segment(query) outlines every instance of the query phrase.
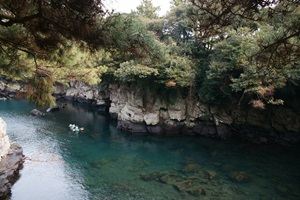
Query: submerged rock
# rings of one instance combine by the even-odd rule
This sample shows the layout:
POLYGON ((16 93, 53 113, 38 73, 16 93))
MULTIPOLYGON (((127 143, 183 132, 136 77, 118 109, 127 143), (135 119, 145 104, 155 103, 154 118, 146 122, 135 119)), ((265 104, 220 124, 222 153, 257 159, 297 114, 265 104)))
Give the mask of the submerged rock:
POLYGON ((91 166, 95 168, 101 168, 107 164, 109 163, 109 161, 105 159, 99 159, 101 160, 96 160, 91 163, 91 166))
POLYGON ((191 163, 187 164, 183 169, 182 172, 187 173, 198 173, 201 169, 200 165, 191 163))
POLYGON ((162 173, 156 172, 152 172, 152 173, 144 175, 141 175, 141 179, 145 181, 158 181, 162 175, 160 174, 162 173))
POLYGON ((205 189, 204 189, 201 187, 194 187, 196 188, 192 188, 186 191, 187 193, 195 197, 199 197, 201 195, 206 195, 206 193, 205 189))
POLYGON ((45 113, 42 112, 36 109, 33 109, 30 113, 30 115, 35 116, 42 117, 40 116, 45 116, 45 113))
POLYGON ((179 181, 181 182, 176 182, 174 185, 175 189, 181 192, 182 191, 186 191, 192 187, 197 183, 195 179, 188 179, 190 180, 179 181))
POLYGON ((160 177, 160 181, 163 183, 171 185, 175 184, 179 179, 180 181, 181 177, 179 174, 173 173, 168 173, 160 177))
POLYGON ((52 112, 59 111, 64 108, 65 108, 66 104, 67 103, 60 103, 62 104, 53 107, 49 107, 46 111, 47 112, 52 112))
POLYGON ((205 171, 206 174, 208 179, 211 180, 216 180, 218 177, 218 173, 216 171, 212 170, 205 171))
POLYGON ((231 173, 230 172, 229 177, 230 179, 235 182, 242 183, 246 183, 251 181, 251 176, 245 172, 241 171, 236 171, 231 173))

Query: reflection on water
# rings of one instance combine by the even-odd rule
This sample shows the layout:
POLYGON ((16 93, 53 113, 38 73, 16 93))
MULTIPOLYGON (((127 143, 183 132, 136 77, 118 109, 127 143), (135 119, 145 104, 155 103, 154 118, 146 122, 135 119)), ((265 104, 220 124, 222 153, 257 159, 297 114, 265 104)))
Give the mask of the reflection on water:
POLYGON ((118 130, 114 124, 105 116, 96 113, 91 108, 69 103, 64 110, 54 113, 49 113, 45 118, 38 118, 27 115, 34 106, 24 101, 9 100, 0 102, 0 115, 7 123, 10 140, 15 141, 23 147, 27 159, 21 172, 21 176, 12 189, 11 199, 16 200, 28 199, 32 200, 49 199, 63 200, 86 199, 205 199, 300 199, 300 161, 298 157, 300 149, 275 146, 261 146, 230 141, 219 141, 202 138, 188 137, 166 137, 132 136, 118 130), (70 122, 86 128, 84 133, 75 134, 67 129, 70 122))

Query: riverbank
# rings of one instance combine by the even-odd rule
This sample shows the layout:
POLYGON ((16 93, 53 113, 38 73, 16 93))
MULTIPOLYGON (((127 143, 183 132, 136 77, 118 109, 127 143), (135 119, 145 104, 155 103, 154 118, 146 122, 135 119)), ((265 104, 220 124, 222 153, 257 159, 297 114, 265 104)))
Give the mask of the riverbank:
MULTIPOLYGON (((54 94, 58 99, 63 99, 83 103, 87 103, 93 105, 98 111, 107 112, 117 121, 117 125, 119 129, 135 134, 162 135, 183 135, 202 136, 225 140, 234 138, 253 143, 264 144, 270 144, 275 143, 283 145, 294 145, 300 143, 300 118, 299 109, 291 106, 269 106, 264 110, 255 109, 247 105, 238 106, 236 102, 226 102, 221 106, 208 105, 201 102, 196 95, 186 96, 179 91, 174 89, 172 98, 165 99, 152 93, 149 88, 140 88, 136 85, 114 84, 103 83, 95 86, 89 86, 79 82, 73 82, 68 85, 57 84, 54 94)), ((13 92, 13 88, 24 89, 16 83, 2 83, 2 91, 8 96, 16 95, 21 97, 20 92, 13 92)))

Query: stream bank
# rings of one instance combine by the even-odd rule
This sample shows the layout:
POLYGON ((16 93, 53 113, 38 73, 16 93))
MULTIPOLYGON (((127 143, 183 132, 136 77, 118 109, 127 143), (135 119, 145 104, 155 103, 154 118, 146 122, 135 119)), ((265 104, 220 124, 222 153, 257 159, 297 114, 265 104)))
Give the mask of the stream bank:
MULTIPOLYGON (((56 84, 56 90, 54 93, 57 99, 62 99, 91 104, 101 112, 109 112, 110 116, 117 121, 117 125, 119 129, 136 134, 165 135, 185 135, 202 136, 225 140, 231 138, 235 138, 254 143, 263 144, 269 144, 276 143, 284 145, 292 145, 300 143, 300 117, 299 110, 279 105, 277 106, 270 106, 264 110, 255 109, 250 106, 239 106, 235 103, 224 102, 223 106, 215 106, 202 103, 197 96, 186 96, 178 90, 172 100, 168 102, 158 95, 154 95, 148 88, 140 88, 136 85, 132 84, 112 84, 104 83, 94 86, 89 86, 80 82, 71 82, 68 86, 60 84, 56 84)), ((24 90, 22 86, 18 86, 18 82, 10 83, 0 82, 0 86, 1 93, 7 96, 21 96, 17 89, 24 90)))

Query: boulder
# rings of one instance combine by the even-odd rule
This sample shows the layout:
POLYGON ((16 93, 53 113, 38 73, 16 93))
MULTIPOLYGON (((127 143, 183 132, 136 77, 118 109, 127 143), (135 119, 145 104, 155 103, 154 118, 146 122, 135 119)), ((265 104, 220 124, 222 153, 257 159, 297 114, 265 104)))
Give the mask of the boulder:
POLYGON ((45 116, 45 113, 42 112, 36 109, 34 109, 29 113, 33 116, 39 116, 37 117, 45 116))
POLYGON ((181 180, 181 176, 179 174, 175 173, 167 173, 165 174, 160 177, 160 181, 163 183, 171 185, 173 185, 179 181, 177 180, 181 180))
POLYGON ((189 179, 187 180, 182 181, 178 182, 177 182, 173 185, 175 189, 181 192, 184 191, 186 191, 191 188, 197 183, 195 179, 189 179))
POLYGON ((7 135, 6 134, 6 123, 0 117, 0 199, 5 199, 6 197, 10 192, 11 187, 12 185, 17 179, 19 172, 20 168, 21 168, 24 161, 24 157, 22 148, 18 145, 15 143, 10 143, 7 135))
POLYGON ((157 125, 159 122, 159 112, 154 112, 156 113, 148 113, 144 115, 144 120, 147 125, 157 125))
POLYGON ((10 192, 12 186, 15 182, 17 179, 19 175, 19 171, 22 167, 23 166, 24 158, 23 151, 21 147, 15 143, 11 143, 9 151, 7 155, 0 162, 0 170, 1 174, 0 175, 0 199, 5 199, 5 198, 10 192))

